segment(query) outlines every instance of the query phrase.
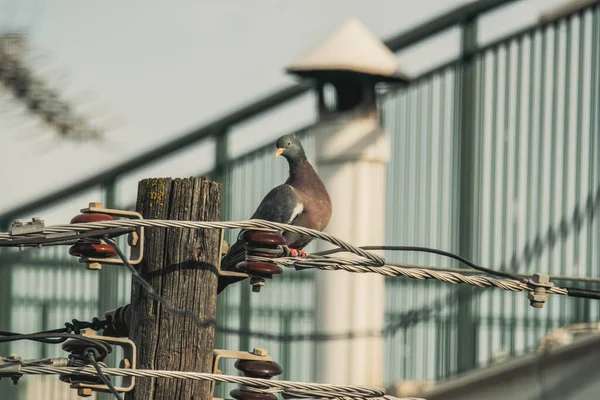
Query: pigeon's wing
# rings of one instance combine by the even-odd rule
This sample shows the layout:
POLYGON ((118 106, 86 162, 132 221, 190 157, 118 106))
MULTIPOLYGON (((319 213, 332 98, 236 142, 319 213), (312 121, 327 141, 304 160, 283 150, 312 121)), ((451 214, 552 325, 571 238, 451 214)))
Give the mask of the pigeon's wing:
POLYGON ((264 198, 250 219, 259 219, 281 223, 292 224, 303 211, 303 205, 299 200, 297 195, 293 187, 287 184, 283 184, 272 189, 264 198))
MULTIPOLYGON (((292 224, 304 210, 303 204, 300 201, 293 187, 287 184, 283 184, 272 189, 263 199, 250 219, 258 219, 281 223, 292 224)), ((221 259, 221 270, 234 270, 236 265, 245 259, 244 243, 242 237, 244 230, 239 233, 237 240, 231 247, 228 253, 221 259)), ((225 286, 219 283, 218 293, 223 290, 225 286)))

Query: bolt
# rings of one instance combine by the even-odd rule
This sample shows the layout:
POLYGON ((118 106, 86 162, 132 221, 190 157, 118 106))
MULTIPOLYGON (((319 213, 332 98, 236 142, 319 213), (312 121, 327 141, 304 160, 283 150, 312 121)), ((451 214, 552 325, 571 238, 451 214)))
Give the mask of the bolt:
POLYGON ((139 236, 137 232, 132 232, 130 233, 129 233, 127 238, 129 246, 134 247, 136 247, 139 241, 139 236))
POLYGON ((87 263, 87 269, 90 270, 101 270, 102 268, 102 267, 101 263, 97 262, 93 262, 91 263, 87 263))
POLYGON ((42 222, 41 218, 39 217, 33 217, 32 220, 32 222, 36 223, 37 222, 42 222))
POLYGON ((528 296, 528 298, 530 301, 530 305, 535 308, 543 308, 544 305, 548 297, 549 296, 545 293, 545 289, 541 288, 536 288, 534 292, 530 292, 528 296))
POLYGON ((20 375, 18 376, 12 376, 11 379, 14 385, 17 385, 19 380, 21 376, 20 375))
POLYGON ((533 282, 538 283, 545 283, 543 284, 549 283, 550 279, 549 280, 549 275, 534 273, 532 277, 533 282))
POLYGON ((22 226, 23 221, 20 219, 15 219, 13 223, 13 225, 18 226, 22 226))
POLYGON ((267 356, 268 354, 268 353, 267 349, 261 348, 253 348, 252 354, 259 356, 267 356))
POLYGON ((89 204, 89 208, 103 208, 103 203, 101 202, 90 202, 89 204))
POLYGON ((131 368, 131 363, 127 358, 123 358, 120 363, 119 368, 123 369, 127 369, 131 368))
POLYGON ((263 278, 259 278, 253 277, 250 279, 250 283, 252 286, 252 291, 257 293, 261 291, 262 286, 266 285, 265 284, 265 280, 263 278))
POLYGON ((83 397, 91 397, 93 393, 92 389, 90 388, 78 388, 77 392, 78 396, 83 397))

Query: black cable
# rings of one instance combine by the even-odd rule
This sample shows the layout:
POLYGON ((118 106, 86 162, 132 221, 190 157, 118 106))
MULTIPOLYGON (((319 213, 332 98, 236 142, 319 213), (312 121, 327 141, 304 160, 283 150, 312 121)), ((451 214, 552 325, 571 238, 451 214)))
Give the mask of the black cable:
POLYGON ((49 237, 41 236, 29 236, 21 238, 17 237, 8 240, 4 239, 0 239, 0 247, 14 247, 22 245, 36 247, 39 245, 44 245, 48 246, 53 245, 64 245, 77 243, 79 240, 84 239, 102 237, 106 235, 113 237, 135 231, 135 227, 116 227, 118 228, 113 228, 98 230, 94 230, 82 232, 78 232, 67 235, 49 237))
POLYGON ((81 335, 66 333, 35 333, 33 334, 16 335, 0 337, 0 343, 10 342, 24 340, 28 340, 39 341, 39 339, 52 338, 65 338, 65 340, 70 338, 85 342, 95 346, 102 351, 99 357, 103 358, 113 351, 110 344, 98 339, 95 339, 81 335))
POLYGON ((195 313, 189 310, 179 310, 170 306, 166 299, 156 293, 152 287, 138 272, 128 261, 127 258, 115 241, 105 236, 104 241, 112 247, 113 247, 124 264, 132 273, 132 278, 142 285, 143 288, 147 291, 149 296, 160 303, 165 310, 170 314, 175 315, 192 318, 192 319, 198 327, 207 327, 216 325, 216 319, 212 318, 203 320, 195 313))
MULTIPOLYGON (((8 337, 15 336, 61 333, 72 333, 79 334, 82 329, 90 328, 97 331, 97 330, 104 329, 107 325, 107 320, 100 320, 95 317, 92 322, 80 321, 74 319, 70 322, 65 323, 65 327, 51 330, 42 331, 31 334, 25 334, 7 331, 0 331, 0 336, 4 336, 8 337)), ((52 344, 59 344, 64 342, 68 337, 63 338, 49 339, 48 338, 38 339, 31 339, 31 340, 43 343, 52 344)))
POLYGON ((100 378, 109 389, 116 399, 123 400, 123 399, 110 380, 103 372, 100 366, 96 360, 95 353, 96 349, 89 349, 87 353, 88 359, 93 366, 96 370, 100 378))
POLYGON ((573 297, 583 298, 590 299, 595 299, 600 300, 600 291, 589 289, 574 288, 570 287, 566 287, 563 289, 566 289, 568 293, 568 296, 573 297))
MULTIPOLYGON (((449 257, 465 264, 472 268, 489 274, 511 279, 526 283, 527 279, 517 275, 507 272, 499 271, 480 266, 465 258, 450 252, 427 247, 413 246, 362 246, 358 248, 369 251, 372 250, 408 251, 412 251, 431 253, 449 257)), ((319 256, 329 255, 341 252, 345 252, 346 250, 340 248, 328 250, 315 253, 311 253, 312 255, 319 256)))

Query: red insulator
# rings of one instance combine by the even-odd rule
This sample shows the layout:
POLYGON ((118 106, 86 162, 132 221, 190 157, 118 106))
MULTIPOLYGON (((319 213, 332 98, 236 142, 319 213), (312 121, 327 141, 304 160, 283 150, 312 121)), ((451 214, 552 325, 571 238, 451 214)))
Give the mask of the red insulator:
MULTIPOLYGON (((282 373, 282 368, 276 362, 255 360, 237 360, 234 365, 236 369, 240 370, 247 377, 269 379, 282 373)), ((275 400, 278 398, 274 395, 269 393, 260 393, 248 391, 243 388, 236 389, 230 392, 231 396, 238 400, 275 400)))
MULTIPOLYGON (((88 258, 108 258, 116 256, 117 254, 114 248, 108 244, 100 243, 90 243, 80 242, 70 247, 69 254, 74 256, 88 258)), ((113 216, 107 214, 97 213, 82 213, 72 218, 71 223, 80 223, 97 222, 115 220, 113 216)))
POLYGON ((99 222, 103 221, 116 220, 113 216, 107 214, 97 213, 83 213, 71 218, 73 219, 69 222, 73 224, 76 223, 82 223, 99 222))
POLYGON ((275 264, 271 263, 263 262, 255 262, 243 261, 238 263, 236 267, 239 270, 247 273, 252 276, 265 277, 269 278, 275 274, 283 274, 283 269, 275 264))
POLYGON ((88 258, 109 258, 115 256, 117 254, 114 248, 108 244, 100 243, 77 243, 69 248, 69 254, 73 256, 88 258))
POLYGON ((236 369, 242 371, 245 376, 250 377, 256 378, 271 379, 272 377, 280 375, 283 372, 281 366, 275 362, 271 361, 249 360, 237 360, 234 365, 236 369))
POLYGON ((285 238, 281 234, 277 232, 259 231, 250 231, 252 230, 244 232, 243 236, 243 240, 252 245, 259 245, 265 247, 275 247, 279 245, 284 245, 286 242, 285 238))

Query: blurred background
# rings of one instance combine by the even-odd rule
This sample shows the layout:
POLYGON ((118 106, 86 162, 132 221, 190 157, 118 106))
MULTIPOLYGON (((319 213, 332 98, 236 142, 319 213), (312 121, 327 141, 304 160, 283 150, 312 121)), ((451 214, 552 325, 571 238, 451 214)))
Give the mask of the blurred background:
MULTIPOLYGON (((149 177, 206 176, 224 183, 223 220, 247 220, 265 194, 288 176, 285 161, 273 158, 274 140, 282 134, 297 132, 311 160, 317 155, 319 112, 310 80, 286 73, 285 69, 354 17, 394 53, 400 69, 409 79, 405 85, 377 85, 378 122, 389 137, 389 160, 385 167, 384 244, 428 246, 455 252, 488 267, 567 276, 597 276, 600 224, 595 216, 598 207, 600 156, 600 7, 598 1, 533 0, 305 1, 154 2, 3 0, 0 15, 0 145, 1 173, 0 228, 5 232, 15 218, 41 217, 47 225, 66 223, 91 201, 101 201, 109 208, 134 209, 138 180, 149 177)), ((530 307, 525 294, 467 288, 431 281, 385 278, 380 385, 399 395, 431 389, 432 385, 477 373, 481 368, 526 360, 559 328, 567 335, 559 344, 573 347, 577 334, 594 332, 600 311, 595 301, 553 296, 542 310, 530 307)), ((117 266, 91 272, 60 247, 37 250, 0 249, 0 329, 25 333, 61 327, 73 318, 88 321, 130 301, 130 274, 117 266)), ((222 326, 281 334, 280 340, 263 340, 246 335, 218 334, 216 347, 243 350, 265 346, 284 369, 280 379, 321 382, 318 338, 291 339, 290 335, 318 332, 316 273, 295 271, 276 278, 258 295, 246 284, 236 284, 219 296, 218 317, 222 326)), ((76 399, 74 391, 53 376, 23 378, 17 387, 6 379, 0 381, 0 399, 76 399)), ((20 342, 0 346, 0 355, 15 353, 27 358, 64 355, 58 346, 20 342)), ((453 262, 434 255, 386 252, 387 261, 430 266, 459 267, 453 262)), ((218 396, 228 397, 230 386, 223 385, 218 396)), ((570 284, 595 288, 593 281, 570 284)), ((223 372, 237 374, 230 364, 223 372)), ((366 240, 355 245, 382 244, 366 240)))

